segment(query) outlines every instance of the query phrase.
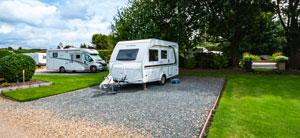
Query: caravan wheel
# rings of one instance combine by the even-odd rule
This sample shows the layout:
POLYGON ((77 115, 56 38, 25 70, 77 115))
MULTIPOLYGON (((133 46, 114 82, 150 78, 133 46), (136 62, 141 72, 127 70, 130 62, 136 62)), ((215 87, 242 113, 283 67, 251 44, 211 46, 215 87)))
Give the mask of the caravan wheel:
POLYGON ((60 67, 59 72, 62 73, 66 72, 64 67, 60 67))
POLYGON ((161 78, 161 79, 159 83, 160 85, 164 85, 166 81, 166 76, 164 74, 161 78))

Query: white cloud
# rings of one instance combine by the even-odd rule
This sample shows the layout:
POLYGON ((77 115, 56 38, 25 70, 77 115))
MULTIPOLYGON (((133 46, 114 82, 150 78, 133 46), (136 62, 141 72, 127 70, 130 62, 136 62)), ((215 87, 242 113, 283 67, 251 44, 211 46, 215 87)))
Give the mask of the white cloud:
POLYGON ((0 3, 0 19, 11 23, 17 23, 24 22, 33 25, 40 25, 43 21, 46 18, 56 13, 56 7, 54 6, 47 6, 44 4, 34 0, 15 0, 13 1, 4 1, 0 3))
POLYGON ((0 33, 6 34, 9 33, 15 29, 14 27, 6 26, 7 25, 2 25, 0 28, 0 33))
POLYGON ((116 0, 112 1, 96 0, 68 0, 63 3, 57 3, 53 4, 49 3, 45 3, 35 0, 17 0, 9 1, 5 0, 0 2, 0 48, 3 47, 13 46, 15 48, 21 46, 24 48, 55 48, 61 41, 64 45, 68 44, 78 46, 82 43, 90 44, 91 38, 93 34, 97 33, 110 34, 110 26, 114 16, 119 8, 125 6, 128 0, 116 0))

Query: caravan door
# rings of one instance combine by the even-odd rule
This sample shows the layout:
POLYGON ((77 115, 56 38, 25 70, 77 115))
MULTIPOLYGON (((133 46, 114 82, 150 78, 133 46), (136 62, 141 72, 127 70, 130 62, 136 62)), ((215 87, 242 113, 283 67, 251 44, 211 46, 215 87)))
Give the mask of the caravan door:
POLYGON ((175 55, 174 51, 175 52, 173 48, 171 47, 168 48, 168 54, 169 52, 168 56, 169 66, 168 65, 169 70, 168 73, 169 71, 169 76, 174 76, 176 71, 176 63, 175 65, 176 62, 175 55))

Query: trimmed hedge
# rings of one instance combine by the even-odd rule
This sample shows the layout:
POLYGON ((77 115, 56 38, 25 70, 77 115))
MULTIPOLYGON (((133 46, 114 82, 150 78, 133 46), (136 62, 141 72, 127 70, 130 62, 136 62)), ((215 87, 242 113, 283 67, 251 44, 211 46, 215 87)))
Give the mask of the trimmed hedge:
POLYGON ((192 57, 193 58, 186 58, 184 61, 184 67, 188 69, 192 69, 196 67, 196 61, 197 63, 196 58, 192 57))
POLYGON ((25 81, 27 81, 31 79, 34 74, 36 66, 36 64, 34 60, 29 56, 24 55, 20 54, 12 54, 14 55, 9 55, 4 57, 0 59, 0 77, 3 77, 6 81, 11 82, 16 82, 18 78, 19 81, 23 81, 23 75, 22 71, 25 70, 25 81))
POLYGON ((100 57, 107 62, 110 60, 110 55, 112 54, 112 50, 98 50, 99 54, 100 57))

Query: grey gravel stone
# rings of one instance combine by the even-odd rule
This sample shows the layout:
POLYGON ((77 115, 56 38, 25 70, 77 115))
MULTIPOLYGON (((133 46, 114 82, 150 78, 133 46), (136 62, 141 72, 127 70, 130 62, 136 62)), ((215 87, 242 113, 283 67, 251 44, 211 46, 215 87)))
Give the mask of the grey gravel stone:
POLYGON ((95 123, 104 123, 124 126, 136 131, 141 134, 150 134, 154 137, 197 137, 199 134, 208 114, 207 113, 212 107, 223 84, 224 79, 220 78, 200 77, 179 77, 181 81, 179 84, 173 84, 169 82, 162 86, 152 83, 147 85, 148 90, 143 90, 142 85, 130 85, 119 88, 118 93, 114 94, 108 93, 102 90, 99 90, 97 86, 92 87, 76 91, 45 98, 30 102, 24 103, 13 103, 0 105, 0 108, 21 108, 25 110, 28 109, 39 109, 49 111, 57 115, 66 120, 74 118, 95 123))

